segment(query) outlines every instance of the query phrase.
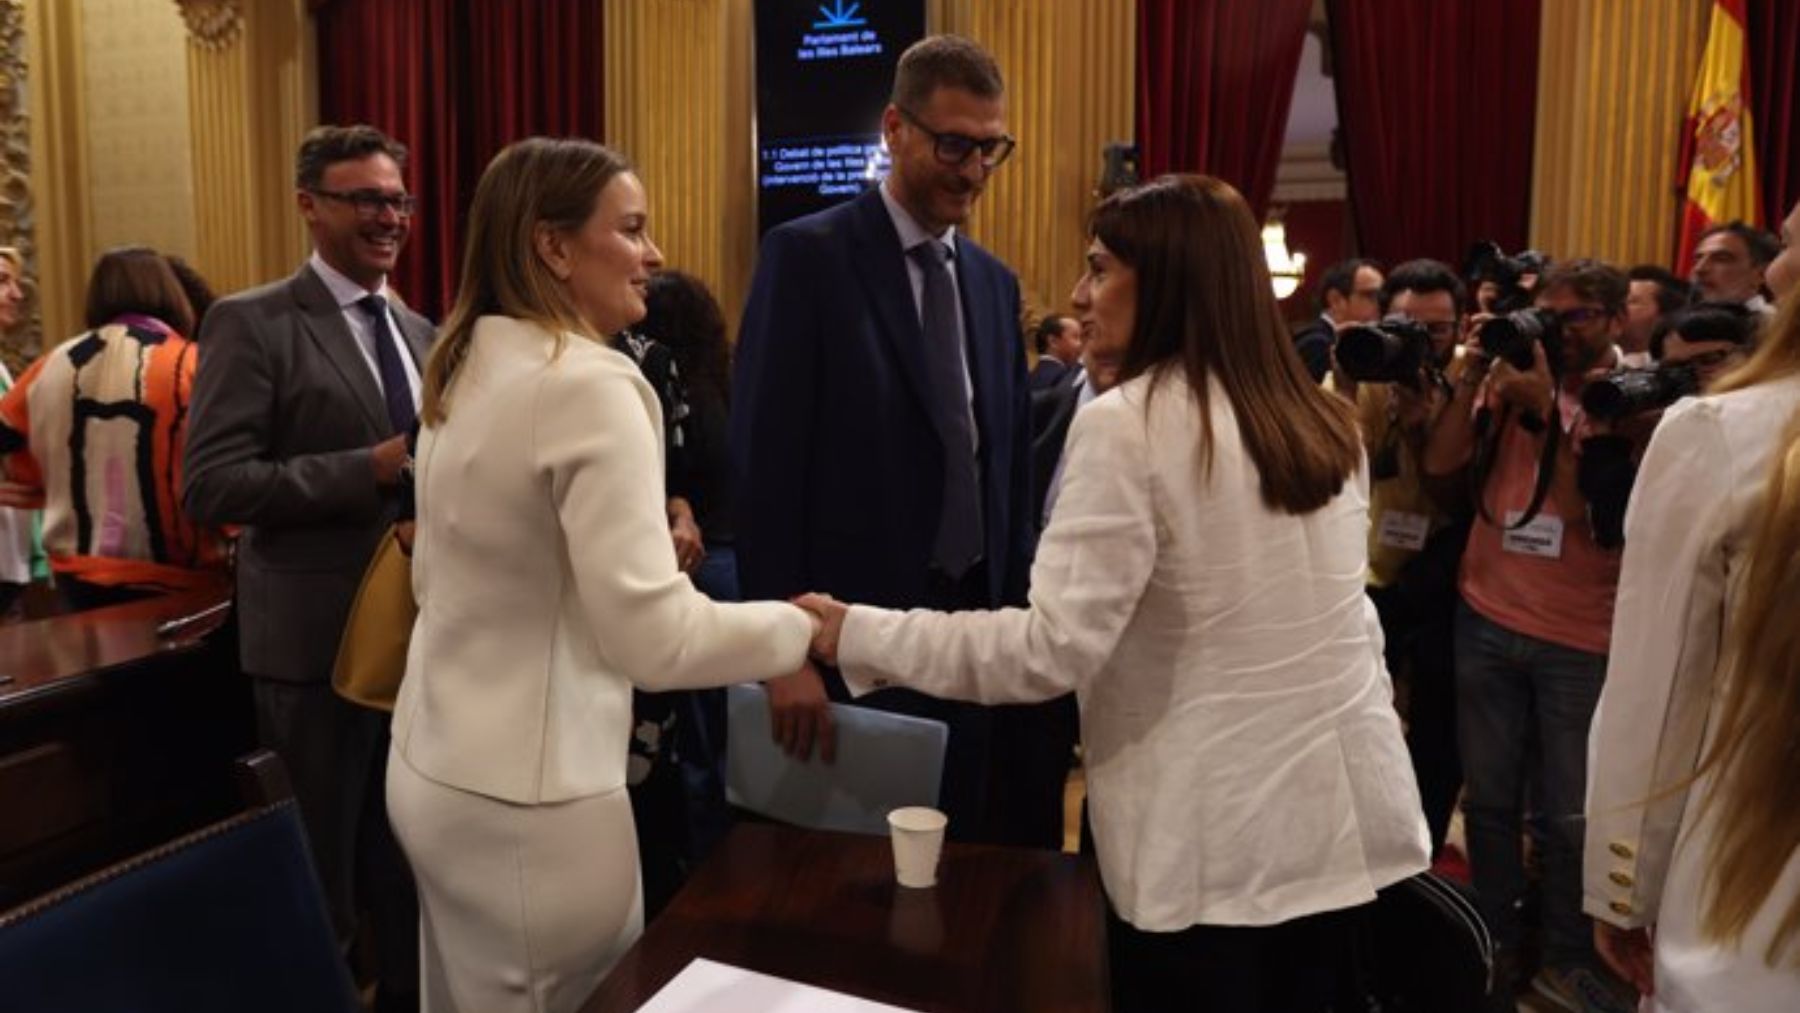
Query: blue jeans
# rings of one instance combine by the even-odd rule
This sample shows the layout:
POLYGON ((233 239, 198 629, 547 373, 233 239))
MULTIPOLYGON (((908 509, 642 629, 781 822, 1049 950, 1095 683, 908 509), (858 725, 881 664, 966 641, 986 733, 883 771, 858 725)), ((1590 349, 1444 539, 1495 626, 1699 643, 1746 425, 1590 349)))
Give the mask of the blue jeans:
POLYGON ((1464 807, 1467 842, 1478 906, 1500 947, 1518 947, 1521 934, 1519 911, 1525 888, 1522 848, 1522 797, 1533 765, 1528 750, 1535 744, 1539 774, 1535 804, 1542 820, 1543 916, 1543 963, 1549 967, 1593 960, 1590 922, 1580 909, 1588 732, 1606 672, 1606 656, 1573 649, 1507 630, 1463 604, 1459 604, 1456 622, 1457 719, 1465 785, 1464 807))

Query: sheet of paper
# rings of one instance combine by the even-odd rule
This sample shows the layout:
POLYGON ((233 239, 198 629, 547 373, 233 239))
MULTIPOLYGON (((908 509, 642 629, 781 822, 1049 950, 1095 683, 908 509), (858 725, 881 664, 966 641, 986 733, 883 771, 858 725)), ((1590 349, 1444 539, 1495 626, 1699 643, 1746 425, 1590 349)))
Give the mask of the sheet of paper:
POLYGON ((638 1013, 910 1013, 899 1007, 874 1002, 703 959, 696 958, 641 1008, 638 1013))
POLYGON ((812 828, 887 835, 886 813, 902 806, 936 806, 948 731, 942 722, 854 707, 832 704, 837 740, 836 764, 827 766, 815 756, 803 764, 786 756, 772 738, 766 692, 759 686, 732 686, 727 691, 728 726, 727 797, 732 804, 784 822, 812 828))

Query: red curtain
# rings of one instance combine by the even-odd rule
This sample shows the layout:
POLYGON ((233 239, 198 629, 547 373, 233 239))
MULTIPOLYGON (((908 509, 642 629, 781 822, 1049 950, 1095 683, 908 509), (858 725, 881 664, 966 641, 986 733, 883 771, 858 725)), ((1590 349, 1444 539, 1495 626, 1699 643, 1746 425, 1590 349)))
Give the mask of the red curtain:
POLYGON ((1800 196, 1800 145, 1796 145, 1795 125, 1800 123, 1800 7, 1791 0, 1749 0, 1747 38, 1750 65, 1752 120, 1757 160, 1762 183, 1766 226, 1776 230, 1800 196))
POLYGON ((1327 0, 1334 79, 1353 215, 1361 253, 1389 263, 1428 256, 1458 267, 1471 242, 1491 238, 1511 254, 1525 244, 1528 232, 1538 67, 1540 0, 1483 0, 1479 3, 1438 0, 1327 0))
POLYGON ((1203 172, 1229 181, 1242 192, 1260 221, 1265 214, 1279 164, 1292 96, 1312 4, 1308 0, 1138 0, 1137 138, 1142 174, 1147 180, 1168 172, 1203 172))
POLYGON ((412 151, 406 181, 421 203, 408 243, 390 283, 412 306, 440 320, 453 298, 461 263, 463 217, 482 169, 509 142, 534 134, 603 137, 603 1, 597 0, 316 0, 321 119, 329 123, 367 122, 388 132, 412 151))

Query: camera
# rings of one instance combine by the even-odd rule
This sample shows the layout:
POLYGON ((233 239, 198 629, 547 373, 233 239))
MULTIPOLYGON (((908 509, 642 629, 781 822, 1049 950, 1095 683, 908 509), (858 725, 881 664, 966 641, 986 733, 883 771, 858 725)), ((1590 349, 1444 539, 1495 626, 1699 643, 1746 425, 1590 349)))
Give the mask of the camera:
POLYGON ((1586 385, 1581 393, 1581 403, 1584 411, 1594 419, 1612 420, 1650 410, 1664 408, 1685 396, 1698 394, 1701 386, 1698 373, 1691 366, 1666 364, 1647 368, 1619 370, 1586 385))
POLYGON ((1403 316, 1391 316, 1376 324, 1349 327, 1338 335, 1335 351, 1338 366, 1346 376, 1359 382, 1382 383, 1416 383, 1421 372, 1431 360, 1430 334, 1423 325, 1403 316))
POLYGON ((1532 293, 1523 283, 1523 277, 1541 275, 1548 266, 1548 258, 1536 250, 1525 250, 1514 256, 1507 256, 1498 244, 1490 240, 1483 240, 1472 245, 1465 257, 1462 275, 1476 284, 1485 281, 1492 281, 1499 290, 1490 309, 1494 314, 1506 314, 1529 308, 1532 302, 1532 293))
POLYGON ((1519 310, 1496 316, 1482 323, 1477 332, 1483 351, 1492 359, 1504 360, 1518 370, 1530 370, 1533 364, 1532 344, 1542 344, 1547 362, 1553 374, 1560 371, 1562 359, 1562 336, 1560 322, 1555 313, 1544 309, 1535 308, 1519 310))

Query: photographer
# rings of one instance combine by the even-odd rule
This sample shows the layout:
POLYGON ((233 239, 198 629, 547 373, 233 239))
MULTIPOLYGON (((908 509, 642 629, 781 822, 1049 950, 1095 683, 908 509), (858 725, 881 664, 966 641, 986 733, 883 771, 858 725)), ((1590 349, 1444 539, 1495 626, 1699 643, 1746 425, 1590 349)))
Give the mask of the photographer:
POLYGON ((1363 258, 1354 258, 1336 263, 1325 271, 1319 284, 1317 299, 1320 316, 1294 331, 1294 344, 1313 381, 1320 382, 1329 370, 1335 332, 1347 325, 1372 322, 1379 318, 1379 297, 1384 281, 1380 266, 1374 261, 1363 258))
POLYGON ((1498 943, 1495 997, 1505 1003, 1521 973, 1519 903, 1526 889, 1521 844, 1523 785, 1535 766, 1535 803, 1544 823, 1543 967, 1532 986, 1569 1009, 1632 1009, 1598 966, 1580 899, 1587 732, 1605 673, 1620 556, 1596 543, 1576 471, 1588 430, 1578 399, 1585 378, 1616 365, 1615 343, 1623 325, 1628 279, 1615 269, 1588 259, 1556 264, 1539 281, 1535 309, 1475 321, 1469 361, 1449 406, 1435 418, 1424 459, 1426 475, 1447 477, 1465 471, 1478 507, 1461 568, 1455 640, 1458 727, 1465 778, 1464 808, 1472 871, 1480 909, 1498 943))
POLYGON ((1622 364, 1633 369, 1653 365, 1656 357, 1650 350, 1652 336, 1671 315, 1688 305, 1691 292, 1690 286, 1663 267, 1642 263, 1628 270, 1629 288, 1626 304, 1626 321, 1620 342, 1624 355, 1622 364))
POLYGON ((1324 384, 1355 404, 1370 471, 1367 594, 1376 605, 1384 634, 1387 669, 1408 686, 1407 739, 1435 854, 1442 847, 1462 780, 1456 742, 1452 635, 1457 567, 1467 535, 1466 497, 1428 488, 1423 478, 1421 458, 1432 421, 1449 402, 1449 393, 1465 365, 1460 346, 1465 287, 1449 266, 1429 259, 1401 263, 1387 278, 1378 297, 1382 324, 1349 328, 1339 334, 1332 373, 1324 384))

